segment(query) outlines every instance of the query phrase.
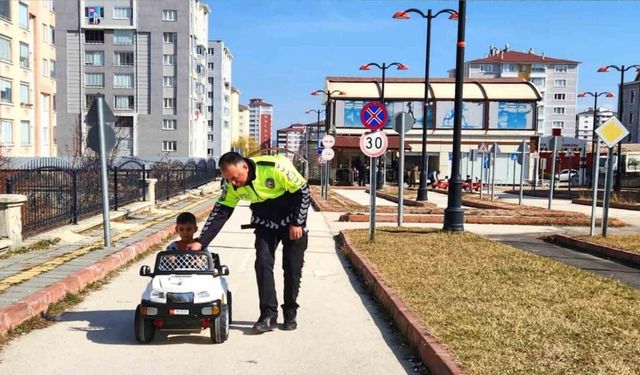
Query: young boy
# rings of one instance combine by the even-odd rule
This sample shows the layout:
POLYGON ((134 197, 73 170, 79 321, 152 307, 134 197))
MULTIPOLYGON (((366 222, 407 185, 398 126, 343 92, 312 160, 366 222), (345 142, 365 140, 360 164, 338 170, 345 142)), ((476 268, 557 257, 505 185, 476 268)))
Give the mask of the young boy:
POLYGON ((182 212, 176 219, 176 224, 175 229, 177 234, 180 236, 180 240, 173 242, 167 246, 166 251, 185 251, 187 246, 188 245, 195 242, 194 235, 198 230, 196 218, 192 213, 188 212, 182 212))

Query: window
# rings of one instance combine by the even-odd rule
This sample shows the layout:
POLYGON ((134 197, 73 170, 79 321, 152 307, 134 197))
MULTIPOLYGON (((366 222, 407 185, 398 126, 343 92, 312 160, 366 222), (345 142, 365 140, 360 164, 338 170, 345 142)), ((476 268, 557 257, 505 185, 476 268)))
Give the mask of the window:
POLYGON ((30 135, 31 131, 30 126, 30 122, 28 121, 24 121, 24 119, 21 123, 20 131, 21 137, 21 145, 26 146, 31 144, 31 139, 30 135))
POLYGON ((175 55, 171 54, 166 54, 164 55, 163 56, 163 61, 164 65, 175 65, 175 55))
POLYGON ((535 73, 544 73, 546 70, 545 64, 533 64, 532 67, 532 72, 535 73))
POLYGON ((134 53, 132 52, 115 52, 114 55, 114 66, 133 66, 134 64, 134 53))
POLYGON ((103 66, 104 64, 104 51, 86 51, 85 54, 85 65, 98 66, 103 66))
POLYGON ((208 48, 208 54, 210 55, 214 55, 214 48, 208 48))
POLYGON ((50 76, 51 78, 55 78, 56 76, 56 62, 55 60, 51 60, 50 63, 50 76))
POLYGON ((104 42, 104 30, 85 30, 85 43, 90 44, 103 44, 104 42))
POLYGON ((552 128, 557 129, 563 129, 564 127, 564 121, 552 121, 552 128))
POLYGON ((505 72, 516 72, 516 69, 515 64, 503 64, 502 67, 502 71, 505 72))
POLYGON ((528 69, 527 65, 519 65, 519 72, 527 72, 528 70, 528 69))
POLYGON ((635 91, 631 91, 630 96, 630 103, 632 103, 632 105, 635 101, 635 91))
POLYGON ((20 42, 20 66, 23 68, 27 69, 30 67, 29 60, 29 45, 24 43, 20 42))
POLYGON ((208 140, 209 142, 213 142, 214 141, 214 137, 213 134, 208 134, 208 140))
POLYGON ((127 95, 123 96, 119 95, 115 95, 114 105, 116 109, 134 109, 134 96, 132 95, 127 95))
POLYGON ((29 18, 28 5, 21 2, 19 4, 19 23, 20 27, 27 29, 29 29, 29 18))
POLYGON ((214 63, 208 63, 208 69, 213 70, 214 68, 214 63))
POLYGON ((176 151, 177 149, 177 142, 175 141, 163 141, 162 144, 162 151, 169 151, 167 152, 176 151))
POLYGON ((213 98, 213 92, 209 91, 208 94, 208 98, 213 98))
POLYGON ((103 95, 99 94, 88 94, 86 95, 85 96, 85 108, 90 108, 94 101, 99 97, 103 97, 103 95))
POLYGON ((208 79, 208 83, 212 85, 213 85, 214 81, 214 78, 210 77, 208 79))
POLYGON ((43 59, 41 68, 42 70, 42 76, 46 77, 47 76, 48 76, 50 72, 49 69, 49 62, 47 59, 43 59))
POLYGON ((55 44, 55 28, 53 26, 49 26, 49 43, 51 44, 55 44))
POLYGON ((132 8, 128 7, 114 7, 113 12, 113 19, 131 19, 132 15, 132 8))
POLYGON ((104 74, 102 73, 85 73, 85 87, 94 87, 103 88, 104 86, 104 74))
POLYGON ((566 79, 558 79, 554 80, 554 87, 566 87, 567 82, 566 79))
POLYGON ((4 60, 8 62, 11 62, 11 39, 8 38, 1 35, 0 36, 0 60, 4 60))
POLYGON ((565 107, 554 107, 553 110, 553 114, 557 115, 561 115, 565 114, 565 107))
POLYGON ((29 84, 27 83, 21 82, 20 85, 20 103, 21 105, 25 105, 30 103, 29 96, 29 84))
POLYGON ((545 78, 531 78, 530 81, 533 84, 538 87, 544 87, 545 85, 545 78))
POLYGON ((134 80, 133 74, 114 73, 114 78, 113 87, 116 88, 133 88, 134 80))
POLYGON ((213 106, 208 106, 208 112, 212 113, 213 111, 213 106))
POLYGON ((175 22, 177 19, 177 10, 163 10, 162 13, 162 20, 165 21, 175 22))
POLYGON ((11 120, 5 119, 0 120, 2 124, 1 129, 2 133, 2 137, 1 137, 3 145, 4 144, 9 144, 13 143, 13 121, 11 120))
POLYGON ((568 69, 567 65, 555 65, 555 72, 558 73, 567 73, 567 69, 568 69))
POLYGON ((558 93, 554 94, 554 100, 562 100, 560 101, 566 100, 566 94, 564 93, 558 93))
POLYGON ((633 124, 634 118, 634 114, 635 113, 631 112, 629 114, 629 124, 633 124))
POLYGON ((84 15, 87 19, 88 17, 88 22, 91 24, 99 24, 101 19, 104 18, 104 7, 99 7, 89 6, 84 8, 85 13, 84 15))
POLYGON ((165 130, 176 130, 177 128, 176 120, 174 119, 165 119, 163 120, 162 129, 165 130))
POLYGON ((208 120, 208 127, 210 131, 213 131, 213 122, 212 120, 208 120))
POLYGON ((489 64, 481 64, 480 67, 480 71, 483 72, 493 72, 493 65, 489 64))
POLYGON ((213 149, 209 149, 211 148, 207 149, 207 155, 209 156, 213 156, 213 149))
POLYGON ((166 87, 174 87, 176 83, 176 77, 172 76, 164 76, 163 79, 163 86, 166 87))
POLYGON ((11 0, 0 0, 0 18, 2 18, 11 21, 11 17, 10 6, 11 0))
POLYGON ((164 31, 163 36, 164 43, 175 43, 176 41, 176 33, 170 32, 165 32, 164 31))
POLYGON ((53 11, 54 9, 53 4, 53 0, 41 0, 41 1, 48 10, 53 11))
POLYGON ((133 44, 134 34, 133 30, 113 30, 113 44, 116 45, 131 45, 133 44))
POLYGON ((7 79, 1 78, 0 79, 0 103, 12 103, 12 81, 7 79))
POLYGON ((175 108, 176 100, 175 98, 164 98, 163 101, 163 107, 166 108, 175 108))

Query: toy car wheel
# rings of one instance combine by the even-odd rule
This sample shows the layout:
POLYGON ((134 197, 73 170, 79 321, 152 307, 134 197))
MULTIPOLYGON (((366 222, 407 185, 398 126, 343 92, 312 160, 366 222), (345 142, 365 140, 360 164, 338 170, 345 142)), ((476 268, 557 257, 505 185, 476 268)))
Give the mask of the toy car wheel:
POLYGON ((145 319, 141 316, 140 311, 140 305, 138 305, 135 312, 134 325, 134 331, 136 340, 141 343, 148 343, 154 340, 156 330, 153 324, 152 320, 145 319))
POLYGON ((229 309, 227 304, 222 304, 220 315, 213 319, 213 322, 210 327, 210 331, 211 341, 217 344, 222 343, 227 340, 229 333, 229 309))
POLYGON ((233 322, 232 317, 232 312, 233 308, 232 307, 232 295, 231 291, 227 291, 227 304, 229 312, 229 324, 231 324, 233 322))

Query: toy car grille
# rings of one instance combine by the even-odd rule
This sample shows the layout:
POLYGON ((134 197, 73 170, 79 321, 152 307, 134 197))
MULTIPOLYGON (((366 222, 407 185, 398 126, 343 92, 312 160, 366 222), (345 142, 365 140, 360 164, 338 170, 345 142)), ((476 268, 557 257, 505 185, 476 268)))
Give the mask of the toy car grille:
POLYGON ((165 255, 161 257, 158 267, 159 271, 205 271, 209 270, 208 256, 205 254, 200 254, 196 255, 192 254, 178 254, 165 255))

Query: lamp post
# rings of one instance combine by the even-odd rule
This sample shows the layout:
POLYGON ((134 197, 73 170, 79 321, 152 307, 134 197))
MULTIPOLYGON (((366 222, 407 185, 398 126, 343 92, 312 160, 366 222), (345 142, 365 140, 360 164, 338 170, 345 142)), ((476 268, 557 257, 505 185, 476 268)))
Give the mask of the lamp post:
MULTIPOLYGON (((621 122, 624 122, 623 117, 623 98, 624 94, 623 92, 624 76, 625 72, 631 69, 636 68, 637 71, 640 72, 640 65, 636 65, 627 66, 623 65, 618 66, 616 65, 603 66, 598 69, 597 72, 601 73, 610 71, 610 69, 615 69, 621 73, 621 77, 620 81, 618 101, 618 116, 621 122)), ((617 166, 618 172, 616 175, 614 189, 618 193, 621 189, 622 160, 622 142, 618 142, 618 161, 617 166)))
POLYGON ((393 15, 393 19, 410 19, 410 14, 415 13, 427 20, 425 70, 424 95, 423 112, 422 144, 421 161, 421 167, 419 180, 419 184, 416 201, 428 201, 427 176, 428 171, 427 144, 427 110, 429 106, 429 90, 430 68, 430 51, 431 29, 431 21, 442 14, 449 14, 449 19, 454 20, 458 20, 458 13, 451 9, 443 9, 434 14, 431 9, 428 9, 426 14, 420 10, 415 8, 411 8, 406 10, 397 12, 393 15))
POLYGON ((448 196, 448 205, 445 210, 443 230, 454 232, 464 232, 464 211, 461 204, 462 186, 462 181, 460 175, 461 131, 463 88, 463 82, 464 78, 463 71, 464 60, 465 38, 466 8, 466 0, 459 0, 458 23, 455 80, 454 124, 453 137, 453 149, 451 173, 451 177, 448 196))
POLYGON ((603 96, 610 98, 615 96, 609 92, 580 92, 578 95, 579 98, 583 98, 587 96, 592 96, 594 99, 594 106, 592 140, 593 162, 592 185, 593 185, 591 219, 590 232, 590 236, 594 236, 596 216, 597 198, 599 171, 600 142, 596 133, 597 124, 598 102, 598 97, 603 96))
MULTIPOLYGON (((311 109, 304 112, 307 114, 316 113, 317 115, 317 123, 316 121, 317 128, 316 133, 317 147, 318 151, 320 147, 320 114, 327 111, 321 109, 311 109)), ((322 166, 320 163, 321 189, 321 196, 323 196, 324 198, 323 192, 323 188, 324 188, 323 184, 322 173, 322 166)), ((309 163, 308 146, 307 148, 307 160, 309 163)), ((327 122, 325 118, 325 123, 327 122)))
MULTIPOLYGON (((342 96, 346 95, 345 91, 337 90, 316 90, 310 93, 313 96, 318 96, 319 94, 323 94, 327 96, 325 114, 325 134, 330 134, 332 129, 335 125, 334 120, 335 118, 334 109, 332 106, 331 97, 335 94, 342 96)), ((331 167, 330 165, 331 161, 327 161, 324 181, 321 181, 321 185, 323 189, 325 200, 328 195, 328 189, 330 178, 329 178, 331 167)))
MULTIPOLYGON (((382 105, 386 107, 386 105, 384 102, 385 94, 384 96, 386 74, 386 70, 390 68, 395 66, 399 70, 408 70, 408 65, 397 62, 394 62, 389 64, 385 63, 380 64, 376 63, 370 63, 362 65, 359 68, 360 70, 367 71, 372 67, 376 67, 382 71, 381 82, 380 97, 380 101, 382 105)), ((381 184, 373 183, 375 177, 377 181, 378 177, 375 172, 374 163, 376 158, 370 158, 370 167, 371 171, 370 174, 372 183, 370 185, 371 195, 374 196, 373 191, 376 190, 381 189, 384 184, 383 180, 381 184), (375 189, 372 188, 375 186, 375 189)), ((379 166, 380 172, 379 170, 380 176, 382 173, 382 168, 383 167, 379 166)), ((373 203, 375 203, 375 199, 374 197, 373 203)), ((405 145, 400 145, 401 148, 405 145)), ((399 172, 404 173, 404 170, 399 172)))

